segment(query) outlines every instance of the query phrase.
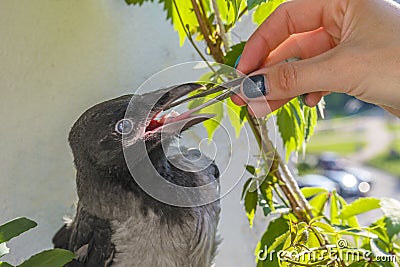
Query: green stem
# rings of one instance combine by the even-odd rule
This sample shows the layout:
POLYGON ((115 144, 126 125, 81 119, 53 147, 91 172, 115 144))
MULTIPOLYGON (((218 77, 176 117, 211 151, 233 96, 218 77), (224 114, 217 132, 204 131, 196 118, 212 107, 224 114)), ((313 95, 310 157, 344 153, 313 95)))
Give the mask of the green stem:
POLYGON ((209 30, 207 24, 206 24, 208 20, 206 21, 203 20, 201 11, 200 10, 196 0, 191 0, 193 7, 194 12, 196 17, 199 24, 200 30, 203 35, 204 39, 206 42, 207 46, 209 49, 212 56, 216 62, 220 63, 224 63, 224 57, 222 52, 221 47, 211 40, 212 32, 209 32, 209 30))
POLYGON ((237 20, 238 20, 248 11, 248 7, 246 6, 239 14, 237 20))

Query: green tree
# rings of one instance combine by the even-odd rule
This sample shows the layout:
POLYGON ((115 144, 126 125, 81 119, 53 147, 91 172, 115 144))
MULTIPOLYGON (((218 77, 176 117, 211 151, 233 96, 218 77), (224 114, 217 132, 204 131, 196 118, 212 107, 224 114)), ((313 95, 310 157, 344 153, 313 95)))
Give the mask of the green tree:
MULTIPOLYGON (((335 192, 329 192, 322 188, 303 188, 301 191, 286 164, 291 153, 301 151, 312 135, 317 122, 317 109, 322 116, 322 104, 318 108, 311 108, 305 105, 300 98, 295 98, 266 118, 260 119, 251 118, 244 107, 237 107, 228 99, 225 104, 228 110, 224 111, 223 103, 214 105, 208 112, 217 114, 213 124, 207 121, 204 125, 211 138, 226 111, 238 135, 244 124, 248 123, 260 148, 261 162, 260 166, 245 166, 250 177, 245 183, 242 196, 247 217, 251 227, 257 210, 261 210, 264 216, 275 215, 255 249, 257 267, 268 266, 395 266, 392 261, 380 262, 376 261, 378 255, 399 256, 400 249, 396 242, 400 229, 400 202, 388 199, 360 198, 349 204, 335 192), (280 155, 269 138, 266 123, 272 116, 276 116, 276 121, 286 152, 284 156, 280 155), (385 215, 369 226, 360 227, 356 216, 360 214, 380 207, 385 215), (267 257, 270 252, 284 250, 282 257, 267 257), (348 240, 354 241, 350 246, 348 240)), ((188 1, 174 0, 159 0, 158 3, 163 5, 167 19, 178 33, 181 45, 187 40, 211 69, 211 74, 201 78, 217 83, 224 79, 224 71, 220 64, 216 70, 212 61, 232 67, 244 48, 245 42, 233 43, 230 37, 237 22, 245 15, 252 14, 254 23, 258 25, 285 0, 192 0, 188 1), (197 42, 205 42, 209 56, 205 56, 197 46, 197 42)), ((153 0, 124 0, 129 4, 141 5, 145 2, 153 2, 153 0)), ((191 102, 188 106, 200 104, 191 102)))

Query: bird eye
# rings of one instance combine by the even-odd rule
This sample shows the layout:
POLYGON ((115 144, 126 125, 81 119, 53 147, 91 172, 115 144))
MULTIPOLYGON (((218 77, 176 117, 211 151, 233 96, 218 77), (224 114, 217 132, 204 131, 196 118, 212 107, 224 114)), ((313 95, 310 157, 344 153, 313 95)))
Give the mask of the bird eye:
POLYGON ((131 120, 127 119, 123 119, 119 121, 118 121, 116 125, 115 126, 115 131, 119 133, 120 134, 128 134, 132 132, 133 128, 133 124, 131 120))

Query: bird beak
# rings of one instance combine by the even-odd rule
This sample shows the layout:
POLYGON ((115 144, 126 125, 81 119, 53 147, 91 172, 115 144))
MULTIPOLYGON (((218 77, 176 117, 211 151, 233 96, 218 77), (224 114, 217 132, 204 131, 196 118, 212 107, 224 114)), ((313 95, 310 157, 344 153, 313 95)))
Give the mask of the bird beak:
POLYGON ((171 104, 182 97, 186 97, 191 92, 201 89, 206 89, 203 85, 195 83, 188 83, 157 91, 156 95, 158 100, 150 112, 148 120, 148 125, 145 132, 146 135, 151 135, 157 132, 161 132, 170 134, 179 133, 197 124, 214 117, 216 114, 195 114, 196 110, 192 111, 188 111, 181 114, 172 111, 158 118, 157 118, 160 113, 168 109, 171 104))

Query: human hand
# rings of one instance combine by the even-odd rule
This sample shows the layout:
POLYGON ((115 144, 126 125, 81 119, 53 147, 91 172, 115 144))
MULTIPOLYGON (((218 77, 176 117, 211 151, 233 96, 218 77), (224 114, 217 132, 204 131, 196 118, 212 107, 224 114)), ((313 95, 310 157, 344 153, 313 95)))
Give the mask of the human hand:
POLYGON ((242 94, 232 97, 235 103, 241 105, 247 103, 251 114, 261 117, 278 108, 294 97, 308 93, 305 100, 307 105, 314 106, 319 102, 322 96, 330 92, 342 92, 356 97, 361 100, 379 105, 398 115, 400 108, 400 5, 389 0, 295 0, 285 3, 276 9, 251 36, 246 45, 237 68, 240 71, 251 76, 262 74, 265 79, 266 95, 254 98, 246 97, 246 88, 242 88, 242 94), (276 64, 290 57, 299 57, 305 59, 300 61, 276 64), (270 107, 265 104, 266 99, 270 107))

